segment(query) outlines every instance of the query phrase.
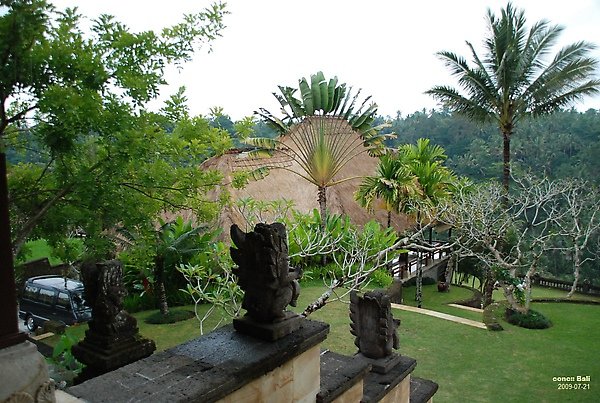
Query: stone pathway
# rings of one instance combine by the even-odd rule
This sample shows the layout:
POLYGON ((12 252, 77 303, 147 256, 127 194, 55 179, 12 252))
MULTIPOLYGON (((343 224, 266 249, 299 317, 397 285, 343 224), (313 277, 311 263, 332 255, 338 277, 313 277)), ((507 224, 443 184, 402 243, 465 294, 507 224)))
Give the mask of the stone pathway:
POLYGON ((453 307, 470 311, 479 313, 483 313, 484 310, 482 309, 476 308, 458 304, 446 304, 449 306, 453 307))
POLYGON ((482 329, 487 329, 484 323, 468 319, 435 311, 424 309, 406 305, 391 303, 392 308, 418 313, 439 318, 463 324, 482 329))

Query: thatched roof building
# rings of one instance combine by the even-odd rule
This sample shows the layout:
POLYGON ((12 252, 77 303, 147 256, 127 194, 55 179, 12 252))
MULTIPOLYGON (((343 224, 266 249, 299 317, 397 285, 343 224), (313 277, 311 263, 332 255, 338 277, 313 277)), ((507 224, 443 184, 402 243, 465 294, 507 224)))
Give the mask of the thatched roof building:
MULTIPOLYGON (((259 200, 270 201, 280 199, 292 200, 297 210, 306 213, 319 208, 317 197, 317 187, 296 173, 306 175, 295 156, 301 147, 297 136, 291 132, 280 139, 278 146, 271 157, 258 157, 243 151, 234 151, 209 159, 202 164, 202 169, 218 169, 224 176, 225 189, 229 194, 232 202, 248 197, 259 200), (269 174, 262 179, 250 182, 244 189, 235 189, 230 185, 233 178, 232 173, 242 170, 253 170, 261 167, 269 167, 269 174)), ((339 137, 344 136, 345 146, 352 151, 353 158, 334 177, 335 181, 352 178, 327 188, 327 210, 333 213, 347 215, 354 224, 363 225, 374 218, 385 226, 387 222, 387 212, 377 205, 373 214, 361 207, 354 199, 354 195, 364 176, 374 175, 379 158, 369 155, 360 137, 344 120, 342 125, 339 118, 319 118, 320 122, 326 121, 327 131, 339 137)), ((227 234, 231 224, 235 223, 245 228, 245 221, 235 207, 228 206, 222 210, 219 220, 219 224, 227 234)), ((393 214, 392 225, 399 231, 408 226, 406 217, 393 214)), ((209 196, 215 200, 224 189, 221 188, 209 196)), ((291 130, 297 130, 302 124, 291 130)))

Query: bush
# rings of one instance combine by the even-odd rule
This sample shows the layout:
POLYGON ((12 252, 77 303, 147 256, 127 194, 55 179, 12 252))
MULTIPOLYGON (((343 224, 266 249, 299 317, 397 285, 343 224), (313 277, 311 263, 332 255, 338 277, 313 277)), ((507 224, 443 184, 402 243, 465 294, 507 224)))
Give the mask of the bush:
POLYGON ((371 275, 371 279, 375 285, 376 285, 380 288, 386 288, 390 286, 393 282, 393 277, 384 269, 379 269, 374 271, 371 275))
POLYGON ((132 313, 153 309, 155 308, 155 298, 150 294, 146 294, 142 295, 135 293, 131 293, 124 297, 123 307, 127 312, 132 313))
POLYGON ((304 270, 302 279, 306 281, 319 280, 323 279, 328 280, 332 278, 339 278, 343 275, 341 269, 336 263, 330 263, 325 266, 314 265, 304 270))
MULTIPOLYGON (((438 284, 436 280, 429 277, 423 277, 422 280, 422 284, 425 285, 431 285, 438 284)), ((417 279, 418 278, 414 277, 403 283, 403 286, 407 287, 411 287, 416 286, 416 281, 417 279)))
POLYGON ((170 310, 168 314, 162 315, 160 311, 154 313, 149 316, 144 321, 149 324, 166 324, 175 323, 181 321, 187 320, 195 316, 194 312, 187 310, 170 310))
POLYGON ((480 291, 475 288, 463 285, 457 285, 455 286, 471 290, 473 293, 472 297, 465 299, 452 302, 455 304, 477 308, 482 308, 483 295, 480 291))
POLYGON ((508 307, 505 312, 505 317, 508 322, 514 325, 530 329, 545 329, 551 327, 552 325, 551 321, 542 314, 536 311, 530 309, 527 313, 522 313, 514 310, 508 307))

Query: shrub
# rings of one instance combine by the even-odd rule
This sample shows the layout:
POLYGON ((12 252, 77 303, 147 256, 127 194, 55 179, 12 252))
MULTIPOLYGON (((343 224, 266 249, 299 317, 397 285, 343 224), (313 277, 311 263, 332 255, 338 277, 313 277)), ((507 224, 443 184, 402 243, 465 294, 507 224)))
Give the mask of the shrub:
POLYGON ((527 313, 522 313, 514 310, 508 307, 505 312, 505 317, 508 322, 514 325, 530 329, 545 329, 551 327, 552 325, 551 321, 542 314, 536 311, 530 309, 527 313))
POLYGON ((145 294, 141 295, 136 293, 131 293, 124 297, 123 306, 125 310, 130 313, 134 313, 155 308, 155 298, 150 294, 145 294))
MULTIPOLYGON (((429 277, 423 277, 422 280, 422 284, 425 285, 430 285, 437 284, 437 281, 429 277)), ((416 286, 416 281, 417 279, 418 278, 414 277, 410 279, 403 283, 403 286, 407 287, 411 287, 416 286)))
POLYGON ((371 275, 371 279, 375 285, 379 287, 380 288, 386 288, 390 286, 393 282, 393 277, 384 269, 379 269, 374 271, 371 275))
POLYGON ((467 289, 471 290, 473 293, 472 297, 465 299, 452 302, 455 304, 477 308, 481 308, 482 305, 483 295, 480 291, 475 288, 463 285, 456 285, 456 286, 467 289))
POLYGON ((341 269, 336 263, 330 263, 324 266, 314 265, 304 270, 303 277, 302 277, 305 281, 320 280, 324 279, 328 280, 332 278, 340 278, 343 274, 341 269))
POLYGON ((194 312, 187 310, 170 310, 168 314, 163 315, 158 311, 152 314, 145 319, 145 322, 149 324, 166 324, 175 323, 181 321, 187 320, 195 316, 194 312))

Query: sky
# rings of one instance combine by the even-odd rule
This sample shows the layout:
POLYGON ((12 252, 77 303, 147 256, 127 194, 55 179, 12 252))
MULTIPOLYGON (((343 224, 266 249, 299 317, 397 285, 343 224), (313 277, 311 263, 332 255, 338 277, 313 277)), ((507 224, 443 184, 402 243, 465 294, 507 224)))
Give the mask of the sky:
MULTIPOLYGON (((470 41, 479 53, 483 53, 481 44, 486 33, 486 15, 488 7, 498 15, 506 0, 360 0, 229 0, 226 5, 230 14, 225 16, 226 30, 212 44, 212 53, 203 48, 181 69, 170 69, 166 76, 169 85, 162 89, 163 99, 185 85, 191 115, 207 115, 212 107, 220 107, 235 120, 248 116, 262 106, 275 113, 280 108, 272 94, 279 85, 297 87, 298 79, 322 71, 327 79, 334 76, 356 89, 360 88, 379 105, 379 114, 393 116, 399 111, 404 116, 418 110, 435 108, 437 104, 425 91, 437 84, 457 85, 435 53, 442 50, 448 50, 471 59, 465 41, 470 41)), ((77 6, 80 13, 91 20, 103 13, 113 15, 134 31, 157 30, 179 22, 184 14, 196 12, 210 5, 208 0, 78 0, 49 0, 59 8, 77 6)), ((514 0, 512 4, 524 10, 528 23, 546 19, 565 28, 560 38, 559 47, 581 40, 588 41, 600 46, 600 0, 514 0)), ((574 105, 579 110, 600 109, 600 95, 574 105)), ((594 56, 600 60, 600 49, 595 49, 594 56)))

